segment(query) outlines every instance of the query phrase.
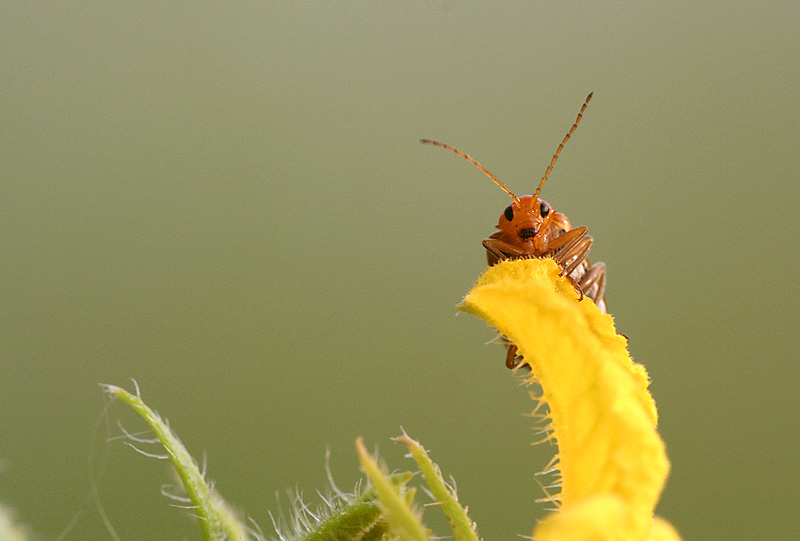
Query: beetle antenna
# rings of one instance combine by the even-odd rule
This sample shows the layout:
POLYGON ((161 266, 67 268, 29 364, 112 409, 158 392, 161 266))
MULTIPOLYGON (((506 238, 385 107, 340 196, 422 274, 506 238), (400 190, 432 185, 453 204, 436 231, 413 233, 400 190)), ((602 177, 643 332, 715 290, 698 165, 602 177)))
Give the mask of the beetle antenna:
POLYGON ((571 136, 576 129, 588 104, 592 97, 593 93, 592 91, 587 97, 574 123, 557 149, 550 163, 533 196, 534 200, 537 199, 540 192, 555 164, 560 153, 571 136))
POLYGON ((421 139, 420 142, 426 144, 430 144, 444 148, 455 153, 468 161, 477 167, 493 181, 497 185, 510 196, 517 206, 521 206, 519 199, 513 192, 494 176, 492 173, 476 160, 469 155, 447 144, 435 140, 425 139, 421 139))

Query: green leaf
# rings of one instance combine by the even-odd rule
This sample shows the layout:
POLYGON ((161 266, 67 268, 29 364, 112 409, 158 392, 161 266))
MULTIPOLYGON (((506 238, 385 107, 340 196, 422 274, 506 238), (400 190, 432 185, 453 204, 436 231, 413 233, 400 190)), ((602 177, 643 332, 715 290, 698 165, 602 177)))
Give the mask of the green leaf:
MULTIPOLYGON (((351 540, 400 541, 400 537, 394 533, 378 501, 374 489, 369 489, 361 495, 340 493, 331 501, 326 499, 327 509, 319 510, 312 514, 303 503, 299 502, 294 511, 294 531, 289 535, 281 535, 281 539, 292 539, 308 541, 336 541, 351 540), (314 520, 316 524, 308 525, 309 520, 314 520)), ((405 490, 405 486, 413 476, 410 471, 390 476, 389 481, 399 493, 405 490)))

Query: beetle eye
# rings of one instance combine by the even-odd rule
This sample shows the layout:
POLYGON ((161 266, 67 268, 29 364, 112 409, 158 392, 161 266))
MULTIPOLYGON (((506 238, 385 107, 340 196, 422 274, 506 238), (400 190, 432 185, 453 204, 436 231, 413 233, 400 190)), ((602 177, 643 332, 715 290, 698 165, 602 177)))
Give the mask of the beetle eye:
POLYGON ((512 221, 514 217, 513 207, 510 205, 505 209, 504 214, 505 218, 509 221, 512 221))
POLYGON ((543 218, 547 216, 548 215, 550 210, 549 206, 546 202, 542 201, 540 204, 540 214, 543 218))

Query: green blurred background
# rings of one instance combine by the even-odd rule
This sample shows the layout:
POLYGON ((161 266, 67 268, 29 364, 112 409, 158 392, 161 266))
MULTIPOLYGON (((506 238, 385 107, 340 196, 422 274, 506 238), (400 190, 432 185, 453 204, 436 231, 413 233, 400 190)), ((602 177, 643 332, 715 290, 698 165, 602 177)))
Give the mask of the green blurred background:
MULTIPOLYGON (((648 368, 673 469, 658 510, 688 539, 790 539, 800 531, 798 282, 800 134, 800 5, 796 1, 645 4, 486 3, 451 1, 397 3, 215 3, 7 2, 0 23, 2 86, 0 234, 0 430, 0 498, 44 539, 56 538, 77 517, 65 539, 109 539, 89 495, 91 474, 108 457, 96 490, 110 520, 123 539, 198 539, 198 530, 187 512, 170 507, 158 488, 170 479, 167 464, 144 458, 112 437, 144 426, 119 402, 108 409, 98 382, 141 386, 145 400, 169 419, 191 452, 208 457, 208 470, 223 495, 270 532, 269 510, 287 509, 286 490, 324 491, 326 445, 334 477, 344 489, 360 478, 352 441, 360 434, 397 469, 413 467, 390 438, 405 428, 458 483, 459 495, 487 540, 528 535, 546 507, 533 501, 543 494, 533 478, 555 452, 547 445, 532 447, 531 401, 503 365, 503 348, 483 345, 493 334, 483 322, 453 309, 486 265, 480 241, 490 232, 509 199, 479 172, 450 153, 418 144, 419 137, 440 138, 475 156, 519 194, 532 191, 589 90, 596 94, 542 195, 595 237, 592 259, 608 263, 608 303, 635 359, 648 368)), ((428 522, 446 534, 435 508, 426 510, 428 522)))

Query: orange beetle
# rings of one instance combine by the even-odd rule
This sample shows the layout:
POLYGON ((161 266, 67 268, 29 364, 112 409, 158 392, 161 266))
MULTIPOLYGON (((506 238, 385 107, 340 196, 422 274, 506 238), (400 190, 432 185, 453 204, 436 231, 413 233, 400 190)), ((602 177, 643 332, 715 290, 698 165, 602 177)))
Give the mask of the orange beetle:
MULTIPOLYGON (((606 268, 602 261, 591 265, 586 257, 594 241, 584 226, 573 228, 567 216, 554 210, 548 203, 538 197, 564 146, 577 127, 592 96, 591 92, 586 99, 575 121, 557 149, 534 194, 518 197, 487 169, 470 156, 451 146, 435 140, 424 139, 420 142, 445 148, 464 158, 484 172, 490 179, 510 196, 512 201, 500 217, 496 232, 481 242, 487 252, 487 259, 490 267, 500 261, 524 258, 553 258, 562 270, 562 276, 567 276, 580 294, 593 300, 601 311, 606 312, 605 293, 606 268)), ((517 354, 517 346, 508 343, 506 359, 506 367, 515 368, 523 361, 517 354)))

